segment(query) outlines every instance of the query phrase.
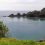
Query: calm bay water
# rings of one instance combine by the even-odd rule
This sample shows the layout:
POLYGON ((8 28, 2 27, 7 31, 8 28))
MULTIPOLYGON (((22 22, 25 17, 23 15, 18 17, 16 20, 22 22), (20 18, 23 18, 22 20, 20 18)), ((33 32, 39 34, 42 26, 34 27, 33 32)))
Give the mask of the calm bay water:
POLYGON ((23 18, 22 17, 20 18, 14 17, 16 18, 3 17, 0 18, 3 22, 4 22, 9 29, 7 36, 10 37, 18 39, 22 39, 20 40, 24 39, 29 40, 36 40, 45 39, 45 20, 41 19, 42 20, 38 19, 35 19, 37 20, 33 19, 23 18))

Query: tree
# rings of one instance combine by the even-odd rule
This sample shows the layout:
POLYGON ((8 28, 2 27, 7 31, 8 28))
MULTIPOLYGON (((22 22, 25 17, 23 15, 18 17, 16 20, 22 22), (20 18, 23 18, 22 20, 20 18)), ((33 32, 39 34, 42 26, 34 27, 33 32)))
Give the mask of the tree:
POLYGON ((5 37, 5 35, 8 30, 8 28, 3 24, 4 23, 0 21, 0 37, 5 37))
POLYGON ((23 17, 27 15, 25 14, 24 12, 22 15, 23 17))
POLYGON ((28 17, 32 17, 33 16, 32 12, 28 12, 26 16, 28 17))
POLYGON ((45 17, 45 8, 43 8, 40 13, 39 17, 45 17))
POLYGON ((17 13, 17 16, 21 16, 21 14, 19 13, 17 13))
POLYGON ((28 18, 29 17, 38 17, 40 13, 40 11, 35 11, 37 10, 30 12, 27 13, 28 18))
POLYGON ((7 17, 14 17, 16 15, 12 14, 7 17))
POLYGON ((36 11, 32 11, 32 12, 34 16, 34 17, 38 17, 40 13, 40 11, 34 10, 36 11))

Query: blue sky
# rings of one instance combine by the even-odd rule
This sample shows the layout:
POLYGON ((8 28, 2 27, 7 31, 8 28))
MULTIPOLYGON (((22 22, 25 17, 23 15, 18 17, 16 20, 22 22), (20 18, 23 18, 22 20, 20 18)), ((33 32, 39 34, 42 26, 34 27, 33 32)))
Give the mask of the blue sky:
POLYGON ((19 11, 23 11, 26 10, 24 11, 31 10, 40 10, 45 7, 45 0, 0 0, 0 10, 12 10, 19 11))

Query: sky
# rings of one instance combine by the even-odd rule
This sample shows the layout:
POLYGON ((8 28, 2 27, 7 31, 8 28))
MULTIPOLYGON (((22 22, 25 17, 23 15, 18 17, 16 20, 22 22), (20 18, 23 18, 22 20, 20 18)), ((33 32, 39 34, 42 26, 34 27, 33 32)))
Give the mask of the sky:
POLYGON ((18 11, 22 11, 35 10, 40 10, 45 7, 45 0, 0 0, 0 10, 13 10, 18 11))

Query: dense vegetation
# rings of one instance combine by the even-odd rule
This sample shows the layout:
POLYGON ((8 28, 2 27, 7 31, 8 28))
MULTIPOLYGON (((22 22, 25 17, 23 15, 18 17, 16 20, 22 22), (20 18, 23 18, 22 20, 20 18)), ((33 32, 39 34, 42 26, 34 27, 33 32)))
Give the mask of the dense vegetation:
POLYGON ((2 21, 0 21, 0 38, 3 37, 5 37, 5 35, 8 30, 8 28, 4 25, 2 21))
POLYGON ((45 9, 44 7, 41 11, 33 10, 35 11, 30 11, 26 13, 23 13, 22 15, 19 13, 15 14, 17 15, 12 14, 7 17, 45 17, 45 9))

